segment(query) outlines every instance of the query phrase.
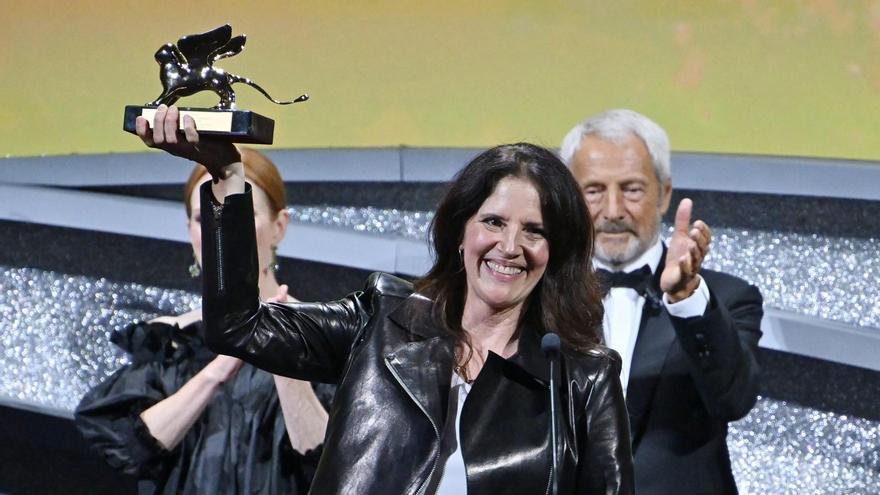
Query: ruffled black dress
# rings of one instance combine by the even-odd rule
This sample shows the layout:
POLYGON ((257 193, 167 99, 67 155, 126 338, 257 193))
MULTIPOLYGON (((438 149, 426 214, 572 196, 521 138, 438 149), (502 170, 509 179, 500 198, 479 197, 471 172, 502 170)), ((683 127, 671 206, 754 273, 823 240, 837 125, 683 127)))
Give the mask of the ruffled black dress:
MULTIPOLYGON (((293 450, 288 439, 283 416, 272 375, 247 364, 243 365, 234 377, 219 388, 203 413, 174 450, 166 451, 151 435, 139 415, 146 409, 174 393, 217 356, 204 345, 202 321, 181 328, 162 323, 136 323, 112 334, 111 341, 130 354, 132 363, 123 367, 85 395, 75 413, 77 425, 81 432, 111 466, 139 478, 139 493, 174 494, 286 494, 307 493, 320 453, 320 447, 302 454, 293 450)), ((333 391, 319 390, 319 397, 326 406, 333 391)))

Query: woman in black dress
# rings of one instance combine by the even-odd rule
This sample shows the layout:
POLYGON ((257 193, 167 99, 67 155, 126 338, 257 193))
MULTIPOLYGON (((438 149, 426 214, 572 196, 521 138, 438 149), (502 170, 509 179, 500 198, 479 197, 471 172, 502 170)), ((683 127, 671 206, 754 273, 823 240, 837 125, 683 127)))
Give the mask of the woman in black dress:
MULTIPOLYGON (((136 323, 112 335, 111 340, 129 354, 131 362, 88 393, 76 410, 77 423, 82 433, 112 466, 139 479, 139 492, 171 494, 306 493, 316 466, 328 416, 308 382, 272 375, 232 357, 214 354, 206 346, 200 309, 183 315, 136 323)), ((285 285, 280 285, 274 274, 274 250, 285 235, 288 218, 284 186, 275 165, 256 150, 240 149, 246 176, 254 192, 254 216, 259 268, 258 283, 260 296, 268 301, 293 302, 285 285)), ((198 271, 201 260, 201 235, 199 185, 210 179, 206 168, 197 165, 185 186, 186 208, 195 261, 191 270, 198 271)))

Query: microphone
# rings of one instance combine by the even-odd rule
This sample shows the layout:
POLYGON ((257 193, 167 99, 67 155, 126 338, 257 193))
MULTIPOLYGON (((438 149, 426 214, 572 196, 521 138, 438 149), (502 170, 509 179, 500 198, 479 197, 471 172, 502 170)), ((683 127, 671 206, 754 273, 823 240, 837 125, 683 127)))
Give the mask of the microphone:
POLYGON ((658 309, 662 307, 662 294, 658 294, 656 289, 650 285, 645 288, 645 292, 644 296, 650 305, 653 309, 658 309))
POLYGON ((552 485, 551 494, 558 495, 558 465, 557 428, 556 405, 558 401, 555 377, 556 372, 555 369, 558 365, 559 354, 561 345, 560 339, 558 335, 552 332, 548 332, 542 337, 541 344, 541 348, 543 352, 548 359, 550 372, 550 401, 551 405, 550 416, 552 460, 552 469, 551 473, 552 485))

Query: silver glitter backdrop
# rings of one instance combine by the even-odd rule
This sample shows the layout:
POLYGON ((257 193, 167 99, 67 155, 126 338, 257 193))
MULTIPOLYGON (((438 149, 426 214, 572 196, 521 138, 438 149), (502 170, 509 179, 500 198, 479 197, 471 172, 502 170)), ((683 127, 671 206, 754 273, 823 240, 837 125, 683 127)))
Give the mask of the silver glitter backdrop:
MULTIPOLYGON (((843 238, 768 231, 752 231, 713 227, 713 242, 705 267, 737 275, 760 287, 767 306, 802 314, 859 326, 880 329, 880 238, 843 238)), ((291 208, 292 218, 296 221, 419 240, 426 240, 432 213, 391 209, 341 207, 309 207, 295 206, 291 208)))
MULTIPOLYGON (((86 391, 122 364, 125 358, 108 342, 110 331, 138 319, 182 313, 198 305, 198 298, 185 292, 24 268, 0 268, 0 397, 71 412, 86 391)), ((880 493, 880 423, 810 409, 763 397, 747 417, 731 426, 729 444, 736 479, 742 493, 880 493)), ((877 239, 839 238, 777 232, 714 228, 714 243, 706 266, 739 275, 761 287, 767 306, 807 315, 880 330, 880 244, 877 239)), ((421 240, 425 240, 432 213, 372 208, 292 207, 294 221, 421 240)))
POLYGON ((730 425, 728 441, 733 470, 740 492, 744 494, 880 494, 880 423, 797 406, 770 399, 761 399, 747 417, 730 425))
POLYGON ((110 332, 137 320, 182 313, 198 306, 199 298, 185 292, 62 274, 27 268, 0 267, 0 367, 0 397, 64 411, 72 411, 86 391, 123 364, 125 355, 109 342, 110 332))
POLYGON ((300 222, 349 229, 360 232, 395 236, 417 240, 427 239, 427 234, 430 222, 433 217, 433 212, 413 211, 367 207, 302 206, 291 206, 290 210, 292 219, 300 222))

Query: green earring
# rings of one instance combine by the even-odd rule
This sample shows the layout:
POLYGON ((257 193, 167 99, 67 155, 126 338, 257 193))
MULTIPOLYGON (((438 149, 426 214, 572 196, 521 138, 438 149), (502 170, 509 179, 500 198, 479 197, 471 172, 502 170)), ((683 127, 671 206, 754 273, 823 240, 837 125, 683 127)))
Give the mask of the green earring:
POLYGON ((269 271, 273 273, 277 273, 280 268, 278 261, 277 254, 277 246, 272 245, 271 250, 271 258, 269 266, 269 271))
POLYGON ((195 255, 193 255, 193 262, 188 268, 189 273, 191 277, 192 278, 196 278, 200 275, 201 271, 200 266, 197 259, 196 260, 195 255))

